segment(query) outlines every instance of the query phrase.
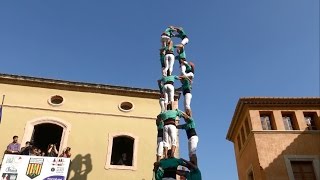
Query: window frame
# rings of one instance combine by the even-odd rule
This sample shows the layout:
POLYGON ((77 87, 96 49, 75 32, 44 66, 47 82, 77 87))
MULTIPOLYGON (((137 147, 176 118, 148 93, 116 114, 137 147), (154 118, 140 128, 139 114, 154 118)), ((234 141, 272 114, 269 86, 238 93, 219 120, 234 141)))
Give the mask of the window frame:
POLYGON ((237 136, 237 141, 239 153, 240 152, 242 148, 242 144, 243 145, 241 140, 241 136, 240 131, 237 136))
POLYGON ((107 155, 105 166, 105 169, 109 170, 110 169, 130 170, 134 171, 137 170, 137 164, 138 146, 139 140, 138 136, 136 136, 130 133, 125 132, 121 132, 119 133, 109 133, 108 136, 107 155), (126 136, 133 139, 133 153, 132 162, 132 166, 116 165, 111 165, 111 160, 113 143, 113 139, 120 136, 126 136))
POLYGON ((62 106, 65 102, 65 97, 64 97, 61 95, 55 94, 57 95, 54 95, 50 96, 48 100, 47 101, 49 105, 55 107, 62 106), (62 98, 62 102, 57 104, 56 104, 52 102, 52 98, 55 98, 53 97, 58 97, 62 98))
POLYGON ((129 101, 124 101, 120 102, 120 104, 118 105, 118 109, 123 112, 129 112, 133 111, 135 107, 133 102, 129 101), (122 106, 124 104, 127 103, 131 105, 132 107, 129 109, 123 109, 122 106))
MULTIPOLYGON (((272 111, 259 111, 260 118, 260 122, 262 130, 266 131, 273 130, 277 130, 277 128, 274 116, 272 111), (268 117, 269 119, 270 129, 263 129, 263 125, 261 119, 262 118, 264 117, 268 117)), ((264 122, 266 121, 265 119, 264 122)))
POLYGON ((284 111, 282 112, 281 113, 282 117, 282 121, 284 125, 284 129, 286 127, 284 123, 284 118, 286 117, 290 117, 290 118, 292 129, 286 129, 284 130, 291 131, 296 130, 300 130, 300 129, 297 119, 295 112, 287 111, 289 112, 284 111))
POLYGON ((249 121, 249 118, 247 117, 244 123, 244 126, 246 130, 245 130, 247 138, 248 138, 249 134, 250 134, 252 129, 249 121))
POLYGON ((310 177, 311 174, 313 180, 314 178, 315 180, 315 174, 314 170, 313 163, 312 161, 290 161, 292 168, 294 176, 297 177, 297 176, 300 177, 302 176, 302 179, 306 179, 306 176, 310 177), (307 171, 305 170, 308 169, 307 171))
POLYGON ((246 136, 244 128, 244 125, 242 125, 240 131, 241 136, 241 140, 243 143, 243 145, 246 141, 246 136))
POLYGON ((306 131, 307 130, 319 130, 317 126, 317 113, 315 112, 303 112, 304 118, 304 122, 305 122, 307 126, 306 131), (306 122, 306 117, 310 117, 313 122, 313 125, 311 122, 311 126, 309 126, 308 125, 306 122), (311 127, 311 129, 309 128, 311 127))
POLYGON ((266 115, 262 115, 264 116, 260 116, 260 120, 261 124, 263 130, 272 130, 271 122, 270 118, 271 120, 270 116, 266 115))
POLYGON ((320 156, 314 155, 284 155, 285 162, 287 170, 288 176, 289 176, 289 180, 295 180, 291 164, 291 161, 310 161, 312 162, 316 178, 316 179, 320 179, 320 164, 319 162, 320 156))

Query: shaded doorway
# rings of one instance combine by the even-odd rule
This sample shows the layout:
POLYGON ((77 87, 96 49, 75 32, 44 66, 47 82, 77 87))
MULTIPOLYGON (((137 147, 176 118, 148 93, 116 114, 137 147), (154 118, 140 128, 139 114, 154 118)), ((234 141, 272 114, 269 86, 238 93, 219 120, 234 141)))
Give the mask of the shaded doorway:
POLYGON ((55 124, 49 123, 44 123, 36 125, 35 124, 31 140, 32 144, 43 151, 47 152, 47 148, 49 144, 56 144, 57 150, 59 151, 61 139, 63 131, 63 128, 60 126, 55 124))

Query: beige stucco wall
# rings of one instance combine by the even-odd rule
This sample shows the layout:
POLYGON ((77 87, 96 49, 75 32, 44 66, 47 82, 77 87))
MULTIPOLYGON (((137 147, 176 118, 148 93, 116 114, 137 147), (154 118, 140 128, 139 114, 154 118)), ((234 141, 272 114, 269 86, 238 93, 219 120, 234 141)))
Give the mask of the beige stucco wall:
POLYGON ((246 142, 244 145, 244 146, 240 152, 238 149, 239 148, 235 146, 236 157, 238 173, 239 180, 247 180, 247 175, 251 168, 254 173, 254 177, 257 179, 261 179, 260 169, 258 156, 257 152, 256 145, 254 137, 254 134, 251 133, 248 137, 246 142))
MULTIPOLYGON (((263 108, 263 107, 247 109, 240 115, 235 128, 235 139, 233 139, 235 152, 237 163, 238 175, 240 180, 246 180, 247 178, 248 169, 252 167, 255 179, 268 180, 270 179, 275 180, 287 180, 289 179, 286 165, 284 155, 309 156, 320 156, 320 130, 312 131, 306 130, 306 124, 305 124, 303 112, 315 112, 319 118, 320 116, 319 107, 307 107, 272 107, 263 108), (275 119, 277 130, 262 130, 259 111, 272 111, 275 119), (288 131, 284 130, 281 112, 294 112, 297 119, 297 124, 301 130, 288 131), (252 130, 251 134, 247 137, 245 142, 242 146, 242 149, 239 151, 237 140, 236 138, 244 121, 248 116, 249 118, 252 130)), ((316 125, 319 129, 319 119, 316 119, 316 125)))
POLYGON ((284 155, 294 155, 298 156, 303 155, 307 155, 311 156, 316 155, 320 155, 320 132, 307 132, 303 133, 285 132, 272 132, 268 133, 264 132, 259 132, 261 133, 255 134, 256 143, 256 147, 257 147, 260 165, 264 172, 266 179, 283 180, 289 179, 288 176, 287 168, 285 164, 285 160, 284 155))
POLYGON ((117 96, 113 95, 92 93, 86 92, 68 91, 52 89, 30 87, 24 86, 10 85, 0 84, 0 92, 6 95, 5 100, 5 105, 24 106, 30 107, 43 108, 53 110, 75 111, 79 112, 105 113, 118 115, 141 116, 152 117, 159 112, 159 108, 157 104, 158 103, 156 99, 140 98, 124 96, 117 96), (123 101, 129 101, 133 102, 135 106, 134 111, 128 113, 124 113, 118 110, 118 104, 123 101), (65 101, 63 106, 53 107, 48 104, 47 100, 54 95, 60 95, 64 97, 65 101))
POLYGON ((237 165, 238 175, 239 180, 247 180, 248 172, 253 170, 254 176, 257 179, 262 179, 262 175, 261 175, 259 162, 257 148, 256 150, 255 134, 251 131, 253 127, 255 127, 256 126, 254 121, 251 121, 251 114, 249 114, 249 111, 245 111, 240 115, 239 120, 237 126, 235 127, 236 131, 236 138, 241 130, 241 127, 243 127, 245 132, 246 132, 246 128, 244 124, 247 119, 249 124, 250 131, 249 135, 245 133, 245 142, 242 142, 242 147, 240 151, 239 150, 238 144, 237 140, 235 140, 234 147, 237 165))
POLYGON ((278 132, 254 131, 248 138, 241 151, 238 151, 238 147, 234 145, 236 154, 237 165, 239 180, 246 180, 247 176, 248 170, 252 167, 254 174, 255 179, 267 180, 271 179, 274 180, 288 180, 288 173, 287 168, 285 164, 285 160, 284 155, 309 156, 320 156, 320 132, 278 132))
MULTIPOLYGON (((156 128, 154 119, 159 112, 159 107, 157 99, 131 97, 91 93, 31 87, 14 85, 0 84, 0 93, 6 95, 4 104, 2 122, 0 125, 1 138, 0 145, 0 151, 4 151, 6 147, 12 140, 12 135, 18 135, 20 143, 23 138, 27 122, 32 120, 50 117, 60 120, 70 124, 70 132, 68 138, 67 146, 72 148, 72 159, 77 156, 85 157, 87 165, 92 163, 92 169, 87 176, 88 180, 105 178, 110 179, 135 179, 139 180, 152 178, 152 173, 153 163, 155 159, 156 139, 156 128), (122 132, 129 133, 138 138, 137 159, 137 170, 105 170, 106 157, 108 148, 108 137, 109 133, 120 133, 122 132), (63 105, 58 107, 53 107, 48 104, 47 99, 54 95, 60 95, 64 97, 65 101, 63 105), (131 112, 123 112, 119 111, 118 106, 122 101, 131 101, 134 105, 134 110, 131 112)), ((85 162, 80 168, 85 169, 85 162)), ((72 170, 70 176, 72 178, 74 174, 72 170)), ((80 178, 85 178, 85 174, 80 178)))

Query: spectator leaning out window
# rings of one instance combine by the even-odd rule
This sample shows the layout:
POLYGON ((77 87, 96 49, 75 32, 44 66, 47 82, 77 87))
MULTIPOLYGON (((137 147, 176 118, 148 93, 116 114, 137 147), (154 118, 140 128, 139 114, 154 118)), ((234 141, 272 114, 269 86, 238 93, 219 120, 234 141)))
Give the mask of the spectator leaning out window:
POLYGON ((18 142, 18 136, 13 136, 13 142, 8 145, 6 151, 7 154, 19 154, 20 152, 20 144, 18 142))

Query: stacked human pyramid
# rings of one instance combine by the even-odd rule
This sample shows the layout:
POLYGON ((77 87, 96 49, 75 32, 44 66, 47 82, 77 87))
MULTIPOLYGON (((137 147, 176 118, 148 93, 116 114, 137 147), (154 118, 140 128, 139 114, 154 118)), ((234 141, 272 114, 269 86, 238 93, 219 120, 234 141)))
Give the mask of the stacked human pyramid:
POLYGON ((162 68, 162 78, 158 82, 160 93, 159 103, 161 108, 161 112, 157 117, 156 123, 158 131, 157 140, 157 162, 154 163, 154 179, 159 180, 175 180, 177 173, 182 179, 195 180, 201 180, 201 174, 198 166, 196 152, 198 140, 198 137, 195 130, 195 122, 192 116, 192 111, 190 105, 192 96, 191 91, 192 87, 191 87, 194 77, 194 65, 192 62, 188 62, 186 58, 185 46, 189 41, 188 37, 182 27, 169 26, 161 35, 160 61, 162 68), (177 129, 185 129, 188 139, 189 161, 182 158, 175 158, 175 151, 177 147, 177 129), (175 80, 180 80, 182 86, 176 89, 183 92, 184 98, 184 106, 185 112, 178 109, 174 109, 173 106, 175 91, 175 80), (175 60, 179 61, 181 72, 179 76, 173 75, 173 68, 175 60), (186 123, 181 125, 177 125, 176 120, 183 117, 186 123), (181 43, 174 45, 172 38, 177 37, 181 39, 181 43), (178 166, 183 166, 182 170, 178 170, 178 166), (177 54, 175 57, 174 48, 177 54))

